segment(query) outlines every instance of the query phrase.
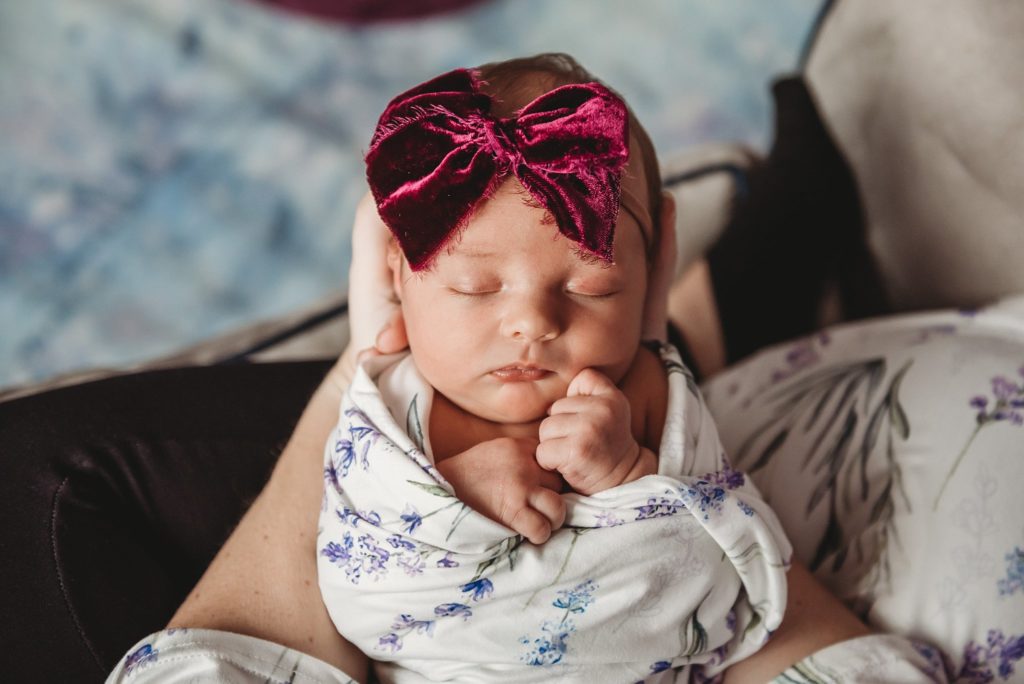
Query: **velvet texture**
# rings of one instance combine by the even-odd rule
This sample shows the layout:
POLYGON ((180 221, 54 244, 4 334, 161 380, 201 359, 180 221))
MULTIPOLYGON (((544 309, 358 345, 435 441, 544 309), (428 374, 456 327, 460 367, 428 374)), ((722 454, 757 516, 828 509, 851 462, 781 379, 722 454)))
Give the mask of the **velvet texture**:
POLYGON ((491 115, 492 99, 480 90, 479 77, 471 70, 455 70, 411 89, 392 100, 380 118, 366 158, 368 181, 382 219, 394 234, 413 271, 425 268, 476 208, 510 172, 554 218, 561 233, 604 261, 610 261, 620 198, 620 177, 629 154, 627 109, 621 99, 598 83, 572 84, 553 89, 522 108, 516 117, 498 118, 491 115))

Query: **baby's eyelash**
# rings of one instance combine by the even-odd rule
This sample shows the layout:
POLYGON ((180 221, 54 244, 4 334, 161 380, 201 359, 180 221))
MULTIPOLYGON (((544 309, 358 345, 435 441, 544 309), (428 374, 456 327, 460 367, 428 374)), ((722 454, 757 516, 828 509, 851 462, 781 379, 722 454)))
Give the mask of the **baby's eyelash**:
POLYGON ((619 294, 619 290, 603 293, 586 293, 574 291, 569 290, 569 294, 594 299, 604 299, 609 298, 615 295, 619 294))

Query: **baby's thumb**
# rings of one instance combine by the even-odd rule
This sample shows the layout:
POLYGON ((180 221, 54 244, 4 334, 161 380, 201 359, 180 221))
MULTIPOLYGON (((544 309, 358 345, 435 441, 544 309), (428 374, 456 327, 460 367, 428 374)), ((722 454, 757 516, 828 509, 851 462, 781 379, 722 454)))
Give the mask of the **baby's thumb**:
POLYGON ((592 368, 587 368, 579 372, 571 382, 567 390, 567 397, 580 396, 590 396, 614 393, 617 389, 607 376, 592 368))
POLYGON ((408 339, 403 316, 400 309, 393 314, 386 327, 381 330, 375 341, 375 349, 382 354, 387 354, 396 353, 405 349, 408 347, 408 339))

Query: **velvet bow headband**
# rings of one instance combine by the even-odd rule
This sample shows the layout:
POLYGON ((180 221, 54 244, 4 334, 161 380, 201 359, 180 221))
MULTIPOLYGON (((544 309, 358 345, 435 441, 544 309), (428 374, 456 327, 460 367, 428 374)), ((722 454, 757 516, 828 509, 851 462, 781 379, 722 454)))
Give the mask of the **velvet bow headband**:
MULTIPOLYGON (((413 270, 422 270, 468 218, 476 206, 511 172, 534 198, 552 214, 562 234, 605 261, 611 261, 615 225, 619 211, 621 171, 629 156, 627 110, 621 99, 599 83, 572 84, 553 89, 526 105, 512 118, 498 118, 491 115, 492 99, 482 91, 476 72, 455 69, 393 98, 380 118, 366 157, 368 181, 383 222, 391 229, 413 270)), ((627 193, 622 205, 634 215, 649 241, 650 222, 642 205, 627 193)))

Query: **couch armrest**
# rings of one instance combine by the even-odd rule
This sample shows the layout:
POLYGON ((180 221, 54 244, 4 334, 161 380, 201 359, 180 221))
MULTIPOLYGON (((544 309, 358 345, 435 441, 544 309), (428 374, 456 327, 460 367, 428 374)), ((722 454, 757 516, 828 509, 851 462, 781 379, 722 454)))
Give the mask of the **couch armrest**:
POLYGON ((736 201, 743 198, 748 188, 748 174, 760 161, 758 154, 746 146, 732 143, 721 143, 701 146, 671 156, 662 165, 663 186, 675 196, 677 208, 676 229, 679 249, 675 275, 676 279, 691 265, 702 257, 723 231, 731 216, 736 201))

